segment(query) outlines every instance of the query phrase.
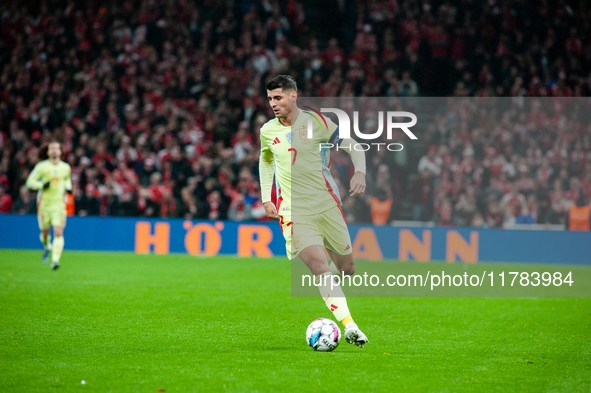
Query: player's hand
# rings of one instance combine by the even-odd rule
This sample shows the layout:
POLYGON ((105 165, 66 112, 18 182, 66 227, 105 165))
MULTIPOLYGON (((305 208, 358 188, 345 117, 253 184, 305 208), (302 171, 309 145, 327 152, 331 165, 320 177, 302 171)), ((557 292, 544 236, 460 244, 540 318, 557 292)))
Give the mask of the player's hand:
POLYGON ((361 194, 365 191, 366 187, 365 175, 361 172, 355 172, 352 178, 351 179, 349 192, 351 197, 356 197, 356 196, 361 194))
POLYGON ((50 186, 50 182, 47 182, 43 184, 43 189, 48 189, 50 186))
POLYGON ((267 217, 277 220, 279 219, 275 205, 272 202, 268 201, 270 202, 265 202, 264 205, 265 211, 267 215, 267 217))

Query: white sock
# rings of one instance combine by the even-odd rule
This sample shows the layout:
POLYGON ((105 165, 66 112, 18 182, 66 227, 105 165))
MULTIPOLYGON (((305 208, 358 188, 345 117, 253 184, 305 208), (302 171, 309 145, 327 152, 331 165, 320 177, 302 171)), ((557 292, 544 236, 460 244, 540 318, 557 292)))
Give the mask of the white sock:
POLYGON ((315 277, 317 280, 321 278, 321 285, 319 285, 319 291, 328 309, 332 312, 336 319, 340 322, 344 320, 351 315, 349 311, 345 295, 344 294, 340 285, 332 285, 332 289, 331 287, 332 273, 327 272, 315 277))
POLYGON ((54 237, 53 243, 52 262, 56 263, 60 263, 59 262, 64 246, 64 237, 62 236, 60 237, 54 237))

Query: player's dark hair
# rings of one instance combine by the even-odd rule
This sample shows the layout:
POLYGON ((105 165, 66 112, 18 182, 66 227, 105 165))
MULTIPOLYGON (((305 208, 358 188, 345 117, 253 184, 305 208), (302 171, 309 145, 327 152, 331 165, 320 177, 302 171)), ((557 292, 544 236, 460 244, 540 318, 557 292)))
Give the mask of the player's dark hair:
POLYGON ((49 144, 44 144, 46 145, 41 146, 38 151, 38 157, 40 161, 43 161, 48 159, 48 154, 49 144))
MULTIPOLYGON (((45 144, 39 148, 38 155, 39 160, 42 161, 49 159, 48 152, 50 144, 57 143, 60 145, 60 150, 61 148, 61 143, 55 140, 53 140, 46 144, 45 144)), ((63 150, 62 152, 62 157, 63 155, 63 150)))
POLYGON ((297 85, 295 80, 291 76, 287 75, 278 75, 271 80, 266 86, 266 90, 274 90, 280 88, 284 91, 293 91, 297 92, 297 85))

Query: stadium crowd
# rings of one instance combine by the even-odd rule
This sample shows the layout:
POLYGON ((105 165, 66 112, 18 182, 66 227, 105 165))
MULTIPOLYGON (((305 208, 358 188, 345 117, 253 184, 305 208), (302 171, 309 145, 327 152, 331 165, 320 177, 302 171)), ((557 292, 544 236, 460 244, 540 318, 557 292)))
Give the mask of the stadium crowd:
MULTIPOLYGON (((274 0, 197 1, 183 0, 72 1, 48 0, 23 2, 9 1, 0 3, 0 212, 35 213, 34 195, 23 186, 44 145, 53 140, 61 141, 65 161, 72 165, 76 215, 90 215, 203 218, 241 220, 264 219, 258 181, 259 135, 261 126, 272 116, 265 99, 265 84, 276 74, 291 74, 297 79, 300 96, 358 96, 551 97, 559 101, 591 96, 591 6, 585 2, 441 0, 427 1, 399 0, 342 1, 274 0)), ((385 223, 393 219, 434 220, 437 224, 500 227, 521 223, 563 223, 569 205, 581 199, 587 204, 591 198, 591 126, 582 113, 567 121, 562 111, 539 112, 533 104, 522 114, 518 111, 501 118, 471 108, 462 113, 452 104, 445 114, 439 114, 413 150, 397 157, 384 151, 368 156, 367 196, 343 199, 348 222, 385 223)), ((332 171, 346 196, 346 183, 352 169, 345 154, 335 154, 332 171)))

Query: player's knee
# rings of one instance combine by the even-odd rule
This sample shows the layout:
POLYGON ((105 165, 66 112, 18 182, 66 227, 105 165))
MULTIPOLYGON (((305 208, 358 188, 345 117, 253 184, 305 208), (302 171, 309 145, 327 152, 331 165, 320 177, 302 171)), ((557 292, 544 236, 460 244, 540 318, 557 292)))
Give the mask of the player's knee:
POLYGON ((354 261, 351 254, 349 254, 349 255, 341 257, 340 264, 340 270, 346 275, 347 275, 351 276, 355 274, 355 266, 354 261))
POLYGON ((345 275, 349 275, 351 276, 355 274, 355 266, 353 265, 349 265, 343 269, 343 271, 345 275))

